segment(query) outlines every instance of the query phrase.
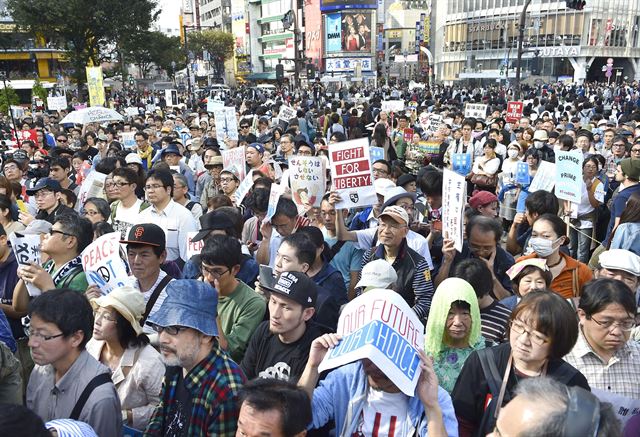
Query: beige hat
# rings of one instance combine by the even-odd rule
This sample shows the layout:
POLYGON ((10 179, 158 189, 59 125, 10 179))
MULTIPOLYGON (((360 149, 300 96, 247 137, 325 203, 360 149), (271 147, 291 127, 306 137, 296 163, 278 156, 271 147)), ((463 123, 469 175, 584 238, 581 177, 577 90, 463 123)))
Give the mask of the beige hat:
POLYGON ((393 219, 397 222, 407 225, 409 224, 409 218, 408 214, 404 208, 394 205, 390 205, 392 206, 387 206, 379 216, 381 218, 387 216, 393 219))
POLYGON ((137 289, 130 286, 125 286, 114 288, 110 293, 104 296, 91 300, 91 304, 95 311, 99 307, 110 307, 114 309, 129 321, 136 334, 140 335, 143 331, 140 321, 145 310, 145 304, 143 294, 137 289))
POLYGON ((361 277, 356 286, 356 288, 360 287, 364 287, 367 289, 381 288, 386 289, 397 281, 397 273, 391 264, 385 260, 381 259, 377 259, 368 263, 362 268, 361 277))

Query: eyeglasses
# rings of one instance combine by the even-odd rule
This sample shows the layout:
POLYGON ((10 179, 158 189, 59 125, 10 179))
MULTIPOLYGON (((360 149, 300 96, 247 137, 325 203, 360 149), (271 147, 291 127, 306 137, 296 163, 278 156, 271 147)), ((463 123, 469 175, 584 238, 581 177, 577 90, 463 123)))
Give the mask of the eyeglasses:
POLYGON ((93 216, 91 217, 101 214, 97 211, 83 209, 81 212, 84 215, 86 215, 93 216))
POLYGON ((622 321, 611 320, 599 321, 591 316, 587 316, 587 320, 591 320, 598 325, 605 329, 611 329, 615 326, 618 326, 623 331, 627 332, 632 330, 635 326, 635 320, 629 319, 622 321))
POLYGON ((384 169, 374 167, 372 170, 374 174, 388 174, 388 171, 384 169))
POLYGON ((632 148, 631 151, 631 153, 640 153, 640 148, 632 148))
POLYGON ((239 127, 242 129, 245 129, 250 127, 247 125, 243 125, 239 127))
POLYGON ((144 187, 144 191, 154 191, 158 189, 165 188, 163 185, 148 185, 144 187))
POLYGON ((218 279, 225 274, 231 270, 228 269, 221 271, 216 270, 213 268, 207 267, 203 265, 202 266, 202 271, 216 279, 218 279))
POLYGON ((63 138, 56 139, 56 143, 57 142, 65 143, 68 142, 68 139, 64 138, 63 138))
POLYGON ((235 178, 222 178, 220 179, 221 183, 227 183, 234 182, 235 180, 235 178))
POLYGON ((58 234, 59 234, 71 237, 75 237, 75 235, 51 228, 48 232, 49 235, 52 236, 57 233, 58 234))
POLYGON ((613 146, 616 147, 625 147, 625 144, 623 143, 614 143, 613 146))
POLYGON ((28 327, 24 327, 24 331, 27 336, 31 338, 35 338, 43 341, 47 341, 60 337, 64 336, 64 333, 60 333, 55 335, 43 335, 42 333, 38 332, 34 332, 28 327))
POLYGON ((178 334, 179 332, 184 330, 188 328, 180 326, 172 326, 162 327, 158 325, 153 324, 152 323, 151 328, 160 335, 163 331, 170 335, 174 336, 178 334))
POLYGON ((131 183, 125 182, 109 182, 104 184, 106 185, 104 186, 111 187, 116 187, 121 188, 125 186, 131 185, 131 183))
POLYGON ((540 333, 538 333, 521 322, 514 320, 510 322, 510 326, 512 331, 519 335, 526 333, 530 339, 532 343, 541 346, 550 341, 547 337, 540 333))
POLYGON ((116 318, 113 317, 110 313, 106 312, 96 312, 94 316, 94 321, 103 320, 110 322, 117 322, 116 318))

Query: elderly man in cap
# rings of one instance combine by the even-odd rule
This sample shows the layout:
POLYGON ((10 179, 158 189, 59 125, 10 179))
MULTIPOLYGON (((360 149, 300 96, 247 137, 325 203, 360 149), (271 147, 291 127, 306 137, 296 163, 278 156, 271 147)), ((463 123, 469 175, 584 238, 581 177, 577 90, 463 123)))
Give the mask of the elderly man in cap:
POLYGON ((171 170, 182 175, 186 178, 188 186, 188 191, 191 195, 195 195, 195 187, 194 174, 187 164, 182 161, 183 156, 180 149, 176 143, 170 144, 160 152, 161 159, 169 166, 171 170))
POLYGON ((208 211, 208 201, 213 197, 220 194, 221 189, 220 176, 223 169, 223 161, 219 148, 207 147, 204 152, 203 156, 204 166, 207 172, 201 175, 198 179, 196 189, 196 195, 199 199, 204 211, 208 211))
POLYGON ((305 273, 284 271, 272 284, 261 283, 261 289, 268 297, 269 319, 259 325, 251 338, 242 362, 241 367, 248 379, 265 378, 296 382, 304 370, 308 356, 310 346, 314 339, 326 333, 325 329, 311 320, 315 312, 316 301, 318 292, 316 284, 305 273))
POLYGON ((27 190, 27 194, 35 199, 38 210, 35 217, 25 212, 21 212, 19 216, 21 222, 26 225, 35 219, 45 220, 52 224, 56 221, 59 216, 66 214, 77 214, 74 210, 64 205, 60 199, 60 192, 62 189, 59 182, 50 177, 46 177, 39 180, 32 189, 27 190))
MULTIPOLYGON (((613 229, 619 224, 621 215, 625 208, 628 200, 632 194, 640 191, 640 159, 625 158, 619 162, 615 175, 615 180, 620 183, 620 190, 613 196, 610 208, 611 215, 607 230, 607 233, 604 242, 608 244, 613 229)), ((616 143, 614 140, 614 147, 616 143)))
POLYGON ((534 132, 534 138, 533 136, 534 144, 534 148, 539 151, 542 160, 550 162, 555 162, 555 154, 553 149, 547 144, 548 138, 548 132, 544 129, 539 129, 534 132))
POLYGON ((249 144, 246 148, 246 153, 245 151, 247 167, 248 171, 252 170, 256 170, 260 168, 263 164, 263 158, 265 150, 264 146, 261 143, 255 142, 249 144))
POLYGON ((179 436, 183 435, 233 437, 236 431, 239 407, 237 400, 238 392, 245 380, 240 368, 220 347, 218 340, 217 311, 218 293, 210 284, 195 280, 175 280, 167 288, 167 297, 159 310, 146 321, 159 333, 160 352, 167 367, 160 401, 144 434, 150 436, 179 436))

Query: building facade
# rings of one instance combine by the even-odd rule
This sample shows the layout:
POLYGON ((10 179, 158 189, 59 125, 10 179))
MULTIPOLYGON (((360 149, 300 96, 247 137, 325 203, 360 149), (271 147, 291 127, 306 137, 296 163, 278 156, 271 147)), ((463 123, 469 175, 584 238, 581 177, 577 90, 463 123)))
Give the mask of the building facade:
MULTIPOLYGON (((199 20, 199 25, 205 28, 218 29, 227 32, 231 32, 232 28, 232 0, 194 0, 197 4, 199 20)), ((239 4, 244 2, 242 0, 234 0, 233 3, 239 4)))
MULTIPOLYGON (((581 82, 585 80, 607 81, 603 68, 610 57, 613 61, 613 74, 610 80, 640 80, 640 40, 638 32, 640 24, 640 0, 588 0, 585 9, 581 11, 566 9, 566 1, 535 0, 530 3, 525 19, 522 64, 522 77, 526 80, 541 79, 545 81, 567 80, 581 82)), ((436 76, 438 80, 447 83, 468 79, 484 79, 492 81, 514 77, 515 73, 520 15, 526 0, 442 0, 434 3, 436 76)))

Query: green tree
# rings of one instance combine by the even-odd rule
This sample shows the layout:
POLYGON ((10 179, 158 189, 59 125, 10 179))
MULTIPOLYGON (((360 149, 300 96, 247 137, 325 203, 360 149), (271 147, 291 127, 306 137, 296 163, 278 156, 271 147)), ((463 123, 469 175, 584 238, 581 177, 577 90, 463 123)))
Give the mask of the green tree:
POLYGON ((171 37, 156 31, 150 32, 141 32, 134 37, 127 41, 126 45, 122 47, 123 56, 137 66, 140 70, 143 77, 149 72, 154 64, 158 67, 173 74, 172 62, 175 62, 176 69, 184 68, 186 62, 184 52, 181 47, 179 37, 171 37))
POLYGON ((48 91, 43 87, 39 79, 39 78, 36 77, 35 82, 32 88, 32 97, 36 97, 46 102, 46 99, 48 95, 48 91))
POLYGON ((33 33, 41 35, 47 40, 65 49, 71 65, 73 74, 80 90, 86 80, 85 67, 89 64, 99 65, 107 52, 113 52, 112 47, 141 29, 147 30, 157 15, 155 1, 149 0, 7 0, 7 9, 18 26, 33 33))
POLYGON ((8 86, 0 91, 0 112, 7 114, 9 113, 9 109, 11 105, 18 105, 20 101, 19 97, 16 92, 11 86, 8 86))
POLYGON ((233 34, 217 30, 206 30, 198 32, 191 32, 187 34, 187 45, 188 50, 201 55, 203 51, 207 51, 214 66, 217 74, 221 74, 224 69, 223 65, 226 60, 230 59, 233 55, 235 47, 235 38, 233 34))

